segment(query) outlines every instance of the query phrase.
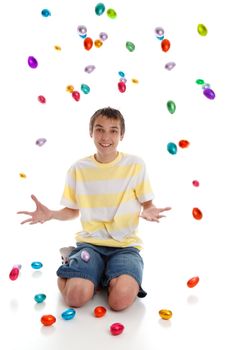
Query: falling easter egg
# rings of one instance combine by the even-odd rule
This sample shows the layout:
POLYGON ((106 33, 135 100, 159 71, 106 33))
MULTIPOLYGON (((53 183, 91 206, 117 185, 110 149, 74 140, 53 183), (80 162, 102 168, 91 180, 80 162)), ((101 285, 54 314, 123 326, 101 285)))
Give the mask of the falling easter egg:
POLYGON ((169 142, 167 145, 167 151, 171 154, 173 155, 177 153, 177 147, 175 143, 169 142))
POLYGON ((39 95, 38 97, 38 101, 43 104, 47 103, 46 102, 46 98, 42 95, 39 95))
POLYGON ((182 148, 186 148, 190 145, 189 141, 185 140, 180 140, 178 144, 180 148, 181 147, 182 148))
POLYGON ((66 310, 62 312, 61 317, 65 320, 70 320, 74 318, 76 314, 76 312, 73 308, 70 308, 66 309, 66 310))
POLYGON ((199 280, 199 278, 200 277, 196 276, 194 277, 193 277, 187 281, 187 285, 189 288, 193 288, 194 287, 198 284, 199 280))
POLYGON ((161 309, 159 312, 160 317, 165 320, 169 320, 172 316, 172 311, 165 309, 161 309))
POLYGON ((77 91, 75 89, 72 93, 72 96, 75 101, 79 101, 80 99, 80 93, 77 91))
POLYGON ((208 83, 204 83, 202 86, 203 91, 205 89, 209 89, 210 88, 210 84, 208 83))
POLYGON ((41 12, 41 14, 43 17, 47 17, 51 16, 51 12, 47 9, 43 9, 41 12))
POLYGON ((206 36, 208 32, 208 31, 205 25, 203 24, 198 24, 197 29, 198 33, 202 36, 206 36))
POLYGON ((43 266, 43 264, 41 262, 37 261, 33 262, 32 261, 31 266, 32 268, 37 270, 42 268, 43 266))
POLYGON ((84 94, 88 94, 90 91, 90 87, 89 86, 85 84, 81 84, 81 89, 84 94))
POLYGON ((126 48, 129 50, 127 51, 133 52, 135 49, 135 44, 129 41, 126 42, 126 48))
POLYGON ((101 306, 97 306, 94 310, 94 316, 98 318, 102 317, 106 314, 106 310, 107 311, 105 307, 101 306))
POLYGON ((139 80, 135 78, 133 78, 131 79, 132 83, 137 84, 139 83, 139 80))
POLYGON ((56 321, 56 320, 55 316, 54 316, 50 314, 45 314, 47 315, 43 315, 41 318, 41 323, 45 326, 49 326, 53 325, 56 321))
POLYGON ((21 265, 19 264, 15 265, 14 265, 11 270, 9 274, 9 278, 13 281, 14 281, 18 278, 21 267, 21 265))
POLYGON ((197 79, 196 82, 196 84, 201 85, 205 84, 205 81, 202 79, 197 79))
POLYGON ((162 37, 164 37, 164 29, 161 27, 156 27, 155 30, 156 37, 159 39, 162 37))
POLYGON ((95 47, 100 48, 103 44, 104 43, 100 40, 98 39, 97 38, 94 42, 95 47))
POLYGON ((167 102, 167 107, 168 111, 172 114, 174 114, 176 110, 176 103, 175 105, 174 101, 170 100, 167 102))
POLYGON ((25 178, 27 177, 25 173, 19 173, 20 178, 26 179, 25 178))
POLYGON ((199 185, 199 181, 197 180, 193 180, 192 183, 194 187, 198 187, 199 185))
POLYGON ((110 331, 112 335, 117 336, 115 335, 119 335, 124 331, 124 327, 125 328, 123 324, 119 323, 113 323, 110 327, 110 331))
POLYGON ((45 144, 47 140, 44 138, 40 138, 36 140, 35 144, 40 147, 44 145, 45 144))
POLYGON ((126 90, 126 85, 124 81, 120 81, 119 83, 118 81, 118 90, 122 93, 124 93, 126 90))
POLYGON ((79 25, 77 28, 77 30, 80 36, 85 37, 86 33, 87 33, 87 29, 86 26, 82 25, 79 25))
POLYGON ((56 51, 61 51, 61 47, 59 45, 55 45, 54 48, 56 51))
POLYGON ((74 90, 74 86, 73 85, 69 85, 66 87, 66 91, 70 92, 71 94, 74 90))
POLYGON ((34 297, 34 299, 37 303, 41 303, 46 299, 46 295, 42 293, 38 294, 37 293, 34 297))
POLYGON ((201 220, 203 216, 203 215, 200 209, 196 207, 194 209, 193 207, 192 213, 193 217, 197 220, 201 220))
POLYGON ((93 65, 89 65, 87 66, 86 66, 84 70, 85 72, 90 74, 91 73, 95 70, 96 67, 93 65))
POLYGON ((90 259, 90 255, 88 251, 86 250, 82 250, 81 254, 81 258, 84 262, 88 262, 90 259))
POLYGON ((108 38, 108 37, 107 33, 103 32, 102 31, 99 35, 99 38, 103 41, 107 40, 108 38))
POLYGON ((204 96, 208 98, 209 99, 213 100, 215 98, 215 94, 213 90, 209 88, 205 88, 203 91, 204 96))
POLYGON ((163 52, 167 52, 170 48, 170 41, 167 39, 163 39, 161 43, 161 47, 163 52))
POLYGON ((93 44, 93 40, 89 37, 86 37, 84 40, 84 48, 88 51, 92 48, 93 44))
POLYGON ((101 15, 104 13, 105 9, 105 5, 102 3, 98 3, 95 7, 95 11, 96 15, 100 16, 101 15))
POLYGON ((125 83, 127 82, 127 79, 125 77, 121 77, 120 80, 121 81, 125 83))
POLYGON ((117 16, 117 14, 115 10, 111 8, 107 10, 107 16, 112 19, 115 19, 117 16))
POLYGON ((38 64, 38 63, 35 57, 31 56, 29 56, 28 59, 28 65, 33 69, 37 68, 38 64))
POLYGON ((176 65, 176 63, 174 62, 169 62, 167 63, 166 63, 164 67, 166 68, 164 69, 168 69, 166 70, 171 71, 176 65))
POLYGON ((125 73, 123 71, 119 71, 118 73, 120 77, 125 77, 125 73))

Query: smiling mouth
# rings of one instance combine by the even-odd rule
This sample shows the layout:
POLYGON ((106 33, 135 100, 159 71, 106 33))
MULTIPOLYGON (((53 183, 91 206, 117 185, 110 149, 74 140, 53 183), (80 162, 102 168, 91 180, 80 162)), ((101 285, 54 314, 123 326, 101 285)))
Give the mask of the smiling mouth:
POLYGON ((107 148, 111 146, 113 144, 109 144, 105 143, 107 144, 100 143, 100 146, 104 148, 107 148))

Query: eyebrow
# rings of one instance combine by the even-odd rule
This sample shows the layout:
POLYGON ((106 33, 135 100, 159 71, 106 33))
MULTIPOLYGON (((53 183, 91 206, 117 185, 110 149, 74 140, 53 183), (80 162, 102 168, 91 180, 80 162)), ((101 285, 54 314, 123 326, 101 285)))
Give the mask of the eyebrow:
MULTIPOLYGON (((94 127, 96 128, 97 127, 105 128, 100 124, 96 124, 94 127)), ((114 129, 119 129, 118 126, 112 126, 109 128, 114 129)))

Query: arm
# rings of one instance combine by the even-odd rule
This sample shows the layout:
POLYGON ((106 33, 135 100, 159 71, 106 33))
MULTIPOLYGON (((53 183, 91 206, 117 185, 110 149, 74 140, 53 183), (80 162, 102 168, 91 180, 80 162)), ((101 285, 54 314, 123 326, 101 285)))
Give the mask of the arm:
POLYGON ((56 210, 51 210, 44 205, 33 195, 31 197, 35 203, 36 205, 36 209, 34 212, 24 211, 20 211, 16 214, 25 214, 30 216, 31 217, 21 222, 21 224, 27 223, 34 224, 39 223, 43 223, 52 219, 63 220, 69 220, 79 216, 79 209, 74 209, 68 208, 66 207, 60 210, 54 211, 56 210))
POLYGON ((165 215, 161 215, 162 212, 167 211, 171 209, 171 207, 160 208, 156 208, 151 199, 150 201, 149 201, 142 203, 141 204, 143 208, 141 213, 140 216, 146 220, 150 221, 154 221, 159 222, 159 218, 160 219, 163 217, 165 217, 165 215))

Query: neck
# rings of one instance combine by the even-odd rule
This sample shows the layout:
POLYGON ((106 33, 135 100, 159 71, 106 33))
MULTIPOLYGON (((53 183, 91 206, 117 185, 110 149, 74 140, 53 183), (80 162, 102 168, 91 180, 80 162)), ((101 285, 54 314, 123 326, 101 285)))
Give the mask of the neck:
POLYGON ((116 159, 119 153, 119 152, 116 151, 114 154, 106 155, 104 155, 104 156, 99 153, 94 154, 94 156, 95 160, 99 162, 100 163, 109 163, 116 159))

